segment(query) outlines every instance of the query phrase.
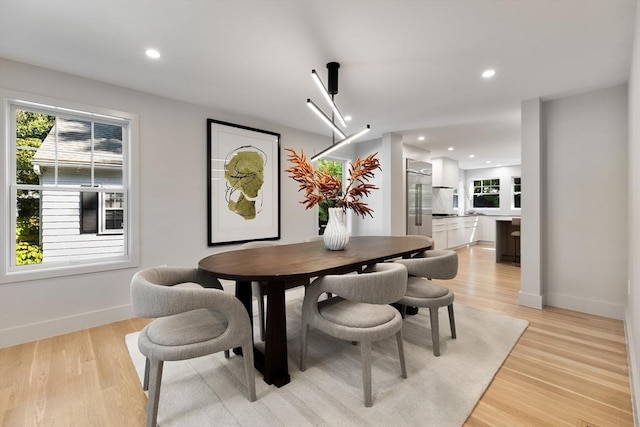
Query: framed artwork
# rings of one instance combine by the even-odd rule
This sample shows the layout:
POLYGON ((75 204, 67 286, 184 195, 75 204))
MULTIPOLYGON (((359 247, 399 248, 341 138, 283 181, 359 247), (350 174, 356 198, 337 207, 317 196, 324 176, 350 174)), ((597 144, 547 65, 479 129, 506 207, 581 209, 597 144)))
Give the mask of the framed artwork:
POLYGON ((280 238, 280 181, 279 177, 280 163, 280 134, 215 120, 208 118, 207 123, 208 226, 208 246, 246 242, 256 240, 274 240, 280 238))

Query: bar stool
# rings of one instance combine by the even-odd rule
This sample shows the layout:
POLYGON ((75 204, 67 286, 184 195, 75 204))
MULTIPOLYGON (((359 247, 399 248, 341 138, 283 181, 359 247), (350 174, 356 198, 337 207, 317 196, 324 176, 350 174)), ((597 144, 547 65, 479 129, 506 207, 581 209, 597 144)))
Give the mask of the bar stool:
POLYGON ((514 264, 520 267, 520 252, 519 247, 521 232, 520 228, 521 224, 521 217, 513 217, 512 220, 512 226, 516 226, 519 228, 511 233, 511 235, 514 239, 514 264))

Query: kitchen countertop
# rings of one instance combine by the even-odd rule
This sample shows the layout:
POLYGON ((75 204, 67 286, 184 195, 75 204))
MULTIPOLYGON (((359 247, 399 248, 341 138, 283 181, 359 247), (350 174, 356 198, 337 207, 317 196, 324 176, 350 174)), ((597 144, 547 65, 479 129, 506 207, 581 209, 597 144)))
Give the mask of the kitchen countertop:
POLYGON ((469 214, 457 215, 454 214, 450 215, 432 215, 432 220, 443 219, 453 218, 460 217, 477 217, 481 216, 494 217, 500 217, 509 218, 518 217, 521 215, 503 214, 469 214))

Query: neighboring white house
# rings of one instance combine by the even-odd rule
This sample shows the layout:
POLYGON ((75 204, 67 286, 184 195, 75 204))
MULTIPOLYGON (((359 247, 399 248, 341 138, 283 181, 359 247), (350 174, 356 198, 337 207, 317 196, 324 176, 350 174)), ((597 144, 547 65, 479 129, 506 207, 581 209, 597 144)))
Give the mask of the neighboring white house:
POLYGON ((123 182, 123 134, 121 126, 84 120, 73 120, 57 117, 55 124, 32 159, 33 168, 40 177, 41 185, 52 186, 52 190, 43 190, 40 203, 41 237, 43 252, 43 262, 62 261, 100 257, 124 254, 124 195, 121 191, 123 182))

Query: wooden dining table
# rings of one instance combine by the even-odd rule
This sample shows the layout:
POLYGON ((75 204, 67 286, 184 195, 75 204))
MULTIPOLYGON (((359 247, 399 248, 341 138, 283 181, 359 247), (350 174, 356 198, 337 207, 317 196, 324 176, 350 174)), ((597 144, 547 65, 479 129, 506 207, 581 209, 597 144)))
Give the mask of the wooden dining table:
MULTIPOLYGON (((244 305, 251 319, 253 319, 251 281, 265 282, 267 303, 264 353, 254 345, 255 366, 263 374, 264 382, 280 387, 290 382, 290 375, 288 370, 285 298, 285 288, 292 283, 307 284, 311 278, 332 274, 343 274, 356 271, 360 271, 368 265, 401 257, 405 258, 433 247, 433 240, 427 237, 407 236, 366 236, 351 238, 345 249, 338 251, 329 251, 321 240, 294 244, 284 244, 265 247, 227 251, 208 256, 199 261, 198 268, 220 279, 232 280, 236 282, 235 295, 244 305)), ((240 349, 235 349, 235 353, 240 353, 240 349)))

